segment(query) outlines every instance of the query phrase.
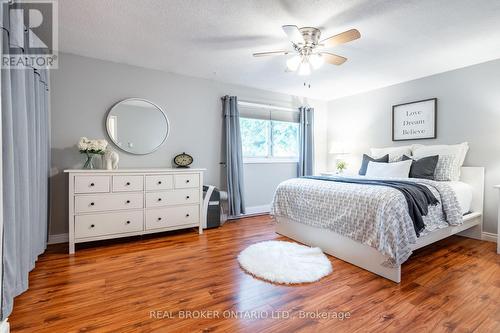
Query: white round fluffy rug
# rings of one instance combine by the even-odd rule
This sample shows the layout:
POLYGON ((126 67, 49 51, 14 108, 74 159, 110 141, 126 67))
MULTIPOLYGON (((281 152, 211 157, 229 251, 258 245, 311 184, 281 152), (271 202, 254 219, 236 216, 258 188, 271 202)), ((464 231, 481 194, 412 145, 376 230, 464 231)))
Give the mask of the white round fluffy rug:
POLYGON ((239 254, 238 260, 242 268, 254 276, 276 283, 291 284, 298 283, 313 282, 318 280, 332 272, 332 266, 330 262, 322 252, 320 248, 313 248, 295 243, 280 241, 266 241, 254 244, 248 247, 239 254))

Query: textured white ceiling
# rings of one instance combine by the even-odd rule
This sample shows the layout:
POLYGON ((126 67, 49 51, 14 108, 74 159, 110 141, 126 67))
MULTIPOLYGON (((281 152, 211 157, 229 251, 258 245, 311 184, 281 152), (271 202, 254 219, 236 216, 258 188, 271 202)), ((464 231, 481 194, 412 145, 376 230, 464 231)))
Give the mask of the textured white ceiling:
POLYGON ((494 59, 500 58, 500 0, 357 0, 344 1, 328 0, 152 0, 59 0, 59 34, 61 51, 182 74, 291 94, 328 100, 494 59), (285 24, 320 27, 325 37, 356 27, 361 33, 361 39, 336 47, 332 51, 349 59, 343 66, 326 65, 306 78, 284 71, 287 57, 254 58, 251 53, 285 48, 289 45, 280 27, 285 24), (311 83, 311 88, 305 88, 303 82, 311 83))

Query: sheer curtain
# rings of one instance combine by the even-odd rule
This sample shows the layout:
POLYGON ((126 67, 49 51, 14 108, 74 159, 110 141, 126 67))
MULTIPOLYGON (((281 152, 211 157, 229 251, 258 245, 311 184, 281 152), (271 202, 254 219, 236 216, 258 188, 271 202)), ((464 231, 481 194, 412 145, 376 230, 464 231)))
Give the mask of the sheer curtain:
POLYGON ((244 186, 244 176, 242 150, 240 127, 240 118, 236 96, 225 96, 222 98, 223 108, 225 139, 225 157, 227 189, 228 194, 229 216, 237 216, 245 213, 244 186))
POLYGON ((300 116, 300 120, 299 131, 300 136, 299 143, 299 158, 298 173, 299 177, 304 176, 312 175, 314 171, 314 109, 309 107, 299 107, 300 116))
MULTIPOLYGON (((46 248, 48 217, 48 185, 50 158, 49 143, 48 72, 44 69, 36 69, 29 67, 10 69, 2 67, 1 72, 2 169, 3 219, 1 313, 2 321, 12 312, 13 298, 28 289, 28 274, 34 267, 36 259, 46 248)), ((18 41, 21 34, 13 28, 21 26, 20 22, 10 22, 9 14, 2 11, 6 9, 1 5, 2 45, 1 52, 2 56, 13 49, 23 52, 18 41)))

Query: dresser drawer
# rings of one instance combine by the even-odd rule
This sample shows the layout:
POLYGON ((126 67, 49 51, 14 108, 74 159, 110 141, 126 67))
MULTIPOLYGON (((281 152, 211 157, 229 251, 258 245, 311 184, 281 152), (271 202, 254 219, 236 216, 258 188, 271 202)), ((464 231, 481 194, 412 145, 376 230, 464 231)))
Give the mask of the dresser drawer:
POLYGON ((146 207, 157 207, 173 205, 186 204, 193 204, 199 202, 199 189, 183 189, 181 190, 177 190, 161 192, 152 192, 146 193, 146 207))
POLYGON ((199 187, 199 182, 200 182, 198 174, 180 174, 174 176, 174 180, 175 188, 195 188, 199 187))
POLYGON ((143 211, 131 211, 129 212, 120 212, 112 213, 94 214, 79 216, 75 216, 75 238, 85 238, 125 233, 143 231, 143 211))
POLYGON ((74 193, 102 193, 110 191, 110 176, 75 176, 74 187, 74 193))
POLYGON ((132 176, 122 175, 117 176, 113 176, 112 181, 112 186, 113 192, 134 191, 143 191, 144 186, 143 185, 144 177, 142 176, 130 175, 132 176))
POLYGON ((190 225, 199 223, 199 205, 191 205, 187 206, 182 206, 162 208, 146 209, 146 230, 165 228, 175 226, 187 225, 192 224, 190 225))
POLYGON ((143 192, 139 193, 108 194, 77 196, 75 198, 75 213, 83 213, 99 211, 119 210, 130 209, 138 209, 143 208, 143 192))
POLYGON ((173 175, 149 175, 151 176, 146 176, 146 189, 147 191, 158 190, 164 190, 173 189, 173 175))

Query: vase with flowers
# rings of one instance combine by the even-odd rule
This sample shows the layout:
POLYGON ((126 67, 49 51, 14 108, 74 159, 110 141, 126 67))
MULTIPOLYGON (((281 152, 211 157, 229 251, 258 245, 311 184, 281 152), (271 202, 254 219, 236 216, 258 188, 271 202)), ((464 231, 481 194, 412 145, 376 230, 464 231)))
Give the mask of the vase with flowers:
POLYGON ((103 155, 108 145, 107 141, 103 139, 89 139, 85 137, 81 137, 78 143, 78 148, 81 154, 86 154, 86 160, 84 166, 83 164, 83 169, 94 169, 93 158, 96 155, 103 155))
POLYGON ((347 167, 347 163, 346 162, 342 160, 338 160, 336 164, 337 174, 342 174, 343 172, 347 167))

